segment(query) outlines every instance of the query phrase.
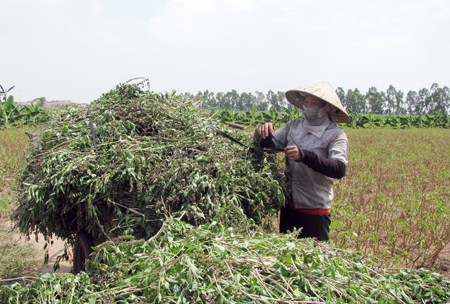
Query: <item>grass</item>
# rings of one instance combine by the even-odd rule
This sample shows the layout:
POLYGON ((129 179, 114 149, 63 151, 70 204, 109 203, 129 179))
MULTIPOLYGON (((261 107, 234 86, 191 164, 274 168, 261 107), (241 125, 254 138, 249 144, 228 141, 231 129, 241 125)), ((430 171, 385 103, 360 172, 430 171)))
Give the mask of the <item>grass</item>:
POLYGON ((36 132, 36 128, 25 127, 23 128, 0 130, 0 278, 4 279, 19 276, 32 270, 38 263, 35 250, 31 244, 25 244, 17 239, 14 235, 10 225, 6 221, 16 206, 14 187, 14 178, 16 173, 24 163, 27 155, 27 148, 30 141, 25 131, 36 132))
POLYGON ((15 207, 13 185, 14 187, 14 178, 16 173, 23 165, 25 161, 30 140, 24 132, 36 132, 36 127, 23 127, 21 128, 1 130, 0 133, 0 218, 8 218, 15 207))
POLYGON ((26 127, 22 128, 1 130, 0 134, 0 192, 1 192, 10 187, 13 181, 13 176, 23 164, 27 155, 27 148, 30 140, 29 139, 25 132, 35 130, 35 128, 26 127))
POLYGON ((0 222, 0 279, 16 278, 28 273, 42 262, 37 256, 32 243, 25 243, 13 234, 10 226, 9 228, 5 222, 0 222))
POLYGON ((450 241, 450 169, 450 130, 438 129, 410 129, 404 130, 382 129, 346 129, 350 144, 348 176, 335 184, 335 197, 333 209, 332 238, 337 246, 355 249, 373 257, 378 262, 385 265, 399 265, 411 267, 432 266, 444 246, 450 241))

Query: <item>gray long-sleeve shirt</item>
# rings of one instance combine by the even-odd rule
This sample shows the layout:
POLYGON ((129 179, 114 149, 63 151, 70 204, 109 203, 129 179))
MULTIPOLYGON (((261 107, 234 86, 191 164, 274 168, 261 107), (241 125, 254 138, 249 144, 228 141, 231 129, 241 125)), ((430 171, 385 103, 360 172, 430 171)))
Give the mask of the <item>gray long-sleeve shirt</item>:
MULTIPOLYGON (((297 145, 306 150, 314 152, 320 157, 339 160, 347 166, 348 164, 348 140, 344 131, 331 121, 321 138, 318 138, 314 135, 306 131, 303 125, 303 120, 294 119, 290 121, 284 126, 275 132, 275 136, 272 140, 275 146, 279 148, 285 148, 286 146, 297 145)), ((304 163, 286 160, 285 173, 287 179, 288 187, 292 191, 293 201, 296 209, 330 209, 333 196, 333 179, 315 171, 304 164, 304 163)))

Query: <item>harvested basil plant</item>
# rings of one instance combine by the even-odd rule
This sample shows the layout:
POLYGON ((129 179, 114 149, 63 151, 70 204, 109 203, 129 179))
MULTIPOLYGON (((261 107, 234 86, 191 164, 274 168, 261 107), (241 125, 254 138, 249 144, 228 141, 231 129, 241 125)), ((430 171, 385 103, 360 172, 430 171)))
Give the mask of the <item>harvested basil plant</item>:
MULTIPOLYGON (((203 122, 231 131, 213 119, 202 114, 193 101, 174 93, 158 94, 130 84, 121 84, 90 104, 96 140, 98 147, 94 148, 87 108, 80 106, 61 111, 48 130, 42 133, 20 175, 20 204, 13 215, 21 231, 28 234, 40 232, 46 237, 56 235, 72 244, 77 233, 84 231, 103 241, 126 234, 141 238, 149 238, 158 231, 166 217, 184 215, 184 220, 194 225, 204 224, 221 213, 230 223, 240 221, 242 215, 259 224, 275 212, 284 204, 285 194, 283 178, 271 156, 248 149, 219 136, 203 122)), ((245 132, 233 131, 233 136, 250 145, 252 140, 245 132)))
POLYGON ((124 238, 102 244, 97 249, 91 262, 91 271, 74 276, 70 274, 43 275, 27 286, 17 284, 2 287, 2 300, 7 303, 219 303, 443 303, 450 300, 450 282, 440 275, 424 269, 396 271, 382 269, 359 254, 337 249, 323 243, 317 243, 310 239, 296 239, 294 234, 267 233, 243 220, 241 227, 228 227, 216 221, 195 227, 184 222, 168 218, 158 234, 147 240, 128 240, 124 238))

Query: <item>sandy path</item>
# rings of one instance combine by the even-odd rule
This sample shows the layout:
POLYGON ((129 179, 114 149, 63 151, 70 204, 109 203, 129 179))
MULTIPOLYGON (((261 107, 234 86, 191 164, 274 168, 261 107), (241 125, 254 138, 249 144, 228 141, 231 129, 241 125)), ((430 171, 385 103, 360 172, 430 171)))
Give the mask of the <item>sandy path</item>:
MULTIPOLYGON (((49 246, 48 250, 49 256, 49 260, 48 264, 40 266, 37 271, 41 273, 49 273, 47 272, 54 273, 53 266, 56 261, 57 256, 62 255, 64 251, 65 244, 62 240, 55 238, 53 240, 53 245, 49 246)), ((30 240, 35 248, 39 258, 42 263, 44 262, 45 252, 43 248, 45 244, 44 238, 41 234, 39 237, 39 242, 35 242, 35 240, 30 240)), ((60 261, 60 268, 55 272, 71 272, 72 266, 71 253, 71 248, 69 248, 69 254, 70 258, 69 261, 60 261)))
MULTIPOLYGON (((31 244, 35 250, 37 260, 40 262, 41 266, 40 266, 34 270, 40 273, 54 273, 53 265, 56 261, 57 256, 62 255, 64 251, 65 245, 63 241, 55 237, 53 239, 53 245, 49 245, 46 250, 48 250, 49 258, 48 264, 44 264, 45 254, 44 245, 45 247, 45 238, 40 233, 38 236, 38 241, 37 243, 33 234, 29 240, 28 240, 26 236, 18 232, 13 232, 13 239, 18 240, 24 244, 31 244)), ((72 255, 71 249, 73 248, 69 248, 68 252, 70 257, 69 261, 60 261, 60 268, 55 272, 71 272, 72 266, 71 253, 72 255)), ((3 221, 1 224, 7 227, 11 227, 11 221, 3 221)))

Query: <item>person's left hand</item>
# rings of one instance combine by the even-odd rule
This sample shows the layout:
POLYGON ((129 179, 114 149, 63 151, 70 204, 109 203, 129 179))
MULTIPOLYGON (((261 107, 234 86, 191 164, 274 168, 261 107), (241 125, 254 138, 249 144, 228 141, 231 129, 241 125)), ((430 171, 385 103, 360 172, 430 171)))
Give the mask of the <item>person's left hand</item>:
POLYGON ((299 148, 295 145, 291 145, 293 146, 287 146, 284 150, 288 159, 291 161, 301 161, 301 154, 299 148))

